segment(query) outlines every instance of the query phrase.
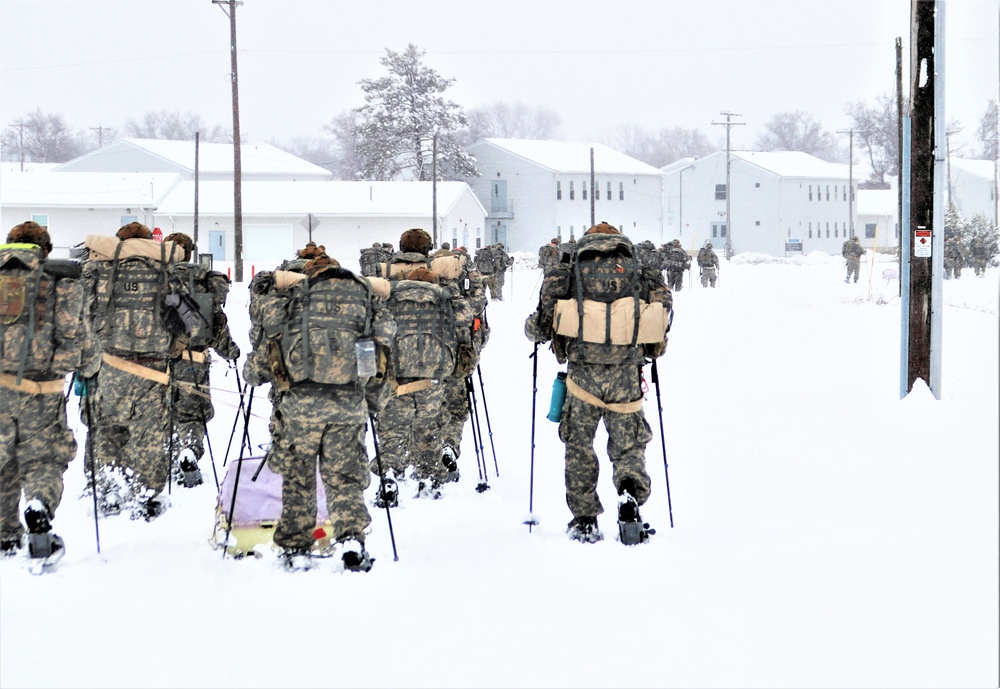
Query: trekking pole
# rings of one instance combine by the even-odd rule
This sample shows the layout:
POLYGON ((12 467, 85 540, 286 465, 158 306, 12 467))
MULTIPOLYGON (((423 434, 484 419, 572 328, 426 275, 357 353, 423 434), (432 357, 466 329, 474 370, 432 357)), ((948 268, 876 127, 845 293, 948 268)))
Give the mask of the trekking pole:
POLYGON ((172 491, 172 479, 173 455, 175 447, 174 440, 176 429, 176 395, 177 389, 174 383, 174 366, 172 361, 167 361, 168 380, 169 412, 170 434, 168 445, 167 466, 167 491, 169 496, 172 491))
MULTIPOLYGON (((217 491, 220 486, 218 475, 214 459, 214 455, 209 434, 206 415, 203 407, 199 403, 198 411, 213 471, 213 476, 217 491)), ((210 393, 210 386, 203 392, 197 382, 194 385, 196 391, 202 394, 211 402, 210 393)), ((188 363, 188 369, 192 374, 192 378, 197 381, 197 369, 194 368, 194 362, 189 360, 188 363)), ((210 382, 210 373, 206 382, 210 382)))
POLYGON ((242 435, 240 451, 233 488, 233 493, 230 506, 225 537, 223 544, 223 560, 225 560, 226 552, 228 548, 234 515, 240 476, 244 454, 244 449, 249 447, 248 436, 248 428, 250 413, 252 406, 254 392, 254 388, 251 387, 247 404, 244 416, 244 427, 242 435))
MULTIPOLYGON (((89 394, 85 394, 85 401, 84 405, 88 428, 86 442, 86 452, 90 468, 93 499, 95 526, 95 533, 98 555, 101 551, 100 546, 97 490, 96 481, 96 470, 93 449, 93 429, 90 398, 89 394)), ((85 389, 86 393, 90 392, 85 389)))
POLYGON ((670 522, 671 529, 674 527, 672 512, 672 506, 669 479, 667 458, 665 446, 665 440, 663 420, 663 411, 661 397, 661 390, 660 386, 656 359, 651 359, 651 377, 656 389, 658 411, 660 430, 661 444, 663 455, 665 474, 670 522))
POLYGON ((484 474, 488 474, 488 467, 482 433, 482 424, 478 412, 478 405, 471 374, 466 378, 467 384, 467 388, 471 396, 473 413, 475 417, 475 423, 473 427, 474 440, 476 440, 481 453, 483 466, 484 474))
POLYGON ((380 485, 380 489, 384 506, 386 512, 390 536, 394 557, 394 561, 398 561, 398 556, 392 523, 389 504, 385 497, 385 474, 382 463, 376 431, 374 415, 369 414, 369 418, 371 427, 374 447, 377 464, 379 471, 380 485))
POLYGON ((498 468, 492 429, 489 415, 482 374, 481 370, 481 366, 477 364, 477 371, 484 407, 484 411, 486 419, 489 438, 491 442, 491 451, 493 456, 495 467, 496 477, 499 478, 499 472, 498 468))
POLYGON ((238 392, 240 396, 240 400, 238 405, 225 455, 223 461, 223 466, 226 465, 237 425, 241 415, 246 413, 244 404, 245 388, 241 381, 238 369, 236 367, 235 362, 230 362, 230 367, 235 373, 238 392))
POLYGON ((488 473, 486 467, 485 457, 481 457, 476 430, 476 420, 475 416, 472 412, 473 408, 471 376, 466 376, 465 379, 467 406, 470 412, 469 418, 471 425, 473 440, 474 451, 475 451, 480 482, 476 486, 476 491, 481 493, 490 489, 488 481, 488 473))
POLYGON ((532 391, 531 434, 530 467, 529 490, 529 517, 524 523, 529 526, 529 533, 533 532, 531 528, 539 523, 533 514, 533 482, 535 447, 535 424, 537 392, 537 357, 539 344, 535 341, 533 352, 530 356, 533 360, 532 391))

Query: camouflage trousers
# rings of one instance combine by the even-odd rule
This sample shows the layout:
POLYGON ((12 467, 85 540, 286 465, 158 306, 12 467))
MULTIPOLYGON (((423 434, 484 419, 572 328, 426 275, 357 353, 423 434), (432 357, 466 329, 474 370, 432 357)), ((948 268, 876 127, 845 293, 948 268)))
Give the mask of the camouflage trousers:
POLYGON ((25 501, 37 498, 44 502, 53 516, 60 503, 63 491, 63 475, 76 454, 77 444, 72 432, 67 426, 65 398, 60 392, 34 395, 0 387, 0 537, 20 536, 22 529, 19 517, 19 501, 23 490, 25 501))
POLYGON ((678 291, 682 289, 684 273, 684 269, 669 269, 666 271, 667 279, 667 285, 671 290, 678 291))
POLYGON ((365 443, 367 412, 363 393, 352 386, 333 386, 306 384, 293 387, 281 396, 280 413, 275 420, 280 428, 274 446, 270 468, 282 476, 282 512, 274 534, 274 542, 286 550, 310 550, 315 540, 313 533, 317 525, 317 471, 324 487, 334 540, 339 542, 353 537, 364 543, 364 532, 372 522, 362 494, 370 484, 365 443))
POLYGON ((706 287, 711 286, 713 289, 716 285, 717 277, 718 273, 716 267, 704 267, 701 271, 701 283, 702 287, 706 287))
POLYGON ((495 272, 490 274, 483 274, 482 277, 483 284, 488 287, 491 300, 502 300, 502 296, 501 292, 502 288, 501 277, 499 272, 495 272))
POLYGON ((944 278, 947 279, 960 279, 962 268, 964 267, 962 262, 951 259, 946 259, 943 261, 944 273, 944 278))
MULTIPOLYGON (((607 452, 611 461, 614 485, 618 488, 625 479, 633 479, 637 492, 634 496, 640 505, 645 503, 650 493, 650 479, 645 468, 645 448, 653 436, 642 410, 632 413, 618 413, 587 403, 568 393, 559 424, 559 437, 565 444, 565 476, 567 504, 574 517, 595 517, 604 512, 597 491, 600 466, 594 443, 598 423, 603 419, 608 435, 607 452)), ((628 402, 642 398, 640 369, 634 365, 609 365, 572 363, 568 366, 568 378, 604 402, 628 402)))
POLYGON ((461 443, 465 426, 470 414, 466 382, 466 378, 460 377, 448 377, 442 381, 443 393, 443 408, 441 435, 443 444, 452 447, 457 458, 461 453, 461 443))
POLYGON ((194 388, 188 385, 181 385, 174 388, 171 410, 173 418, 175 436, 173 449, 175 458, 186 448, 194 452, 196 459, 200 459, 204 453, 204 441, 207 423, 214 417, 214 406, 211 399, 210 384, 211 361, 207 360, 203 362, 194 362, 183 358, 172 363, 172 379, 178 382, 194 384, 194 388))
POLYGON ((494 274, 496 282, 497 288, 497 293, 496 300, 503 300, 503 291, 505 283, 506 275, 506 270, 502 270, 494 274))
POLYGON ((859 277, 860 265, 860 259, 847 258, 846 260, 847 274, 845 281, 846 282, 850 281, 853 274, 853 281, 857 282, 859 277))
MULTIPOLYGON (((90 431, 93 435, 93 451, 98 471, 115 468, 124 476, 130 490, 135 496, 151 497, 163 492, 168 476, 168 445, 171 428, 168 404, 168 385, 121 370, 105 362, 97 378, 97 390, 92 400, 93 426, 90 431)), ((160 372, 167 372, 167 362, 147 361, 140 365, 160 372)))
MULTIPOLYGON (((414 479, 431 479, 439 483, 443 482, 447 475, 447 470, 442 460, 442 431, 444 396, 444 386, 437 382, 432 387, 400 395, 393 395, 377 417, 377 430, 379 449, 383 467, 387 472, 390 468, 397 477, 402 477, 409 466, 414 466, 414 479)), ((371 472, 378 475, 378 464, 374 459, 371 463, 371 472)))

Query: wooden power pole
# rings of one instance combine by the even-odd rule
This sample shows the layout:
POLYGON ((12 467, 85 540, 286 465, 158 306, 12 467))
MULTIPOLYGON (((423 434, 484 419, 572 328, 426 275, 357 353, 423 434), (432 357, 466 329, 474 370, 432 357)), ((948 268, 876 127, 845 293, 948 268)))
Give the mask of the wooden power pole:
POLYGON ((236 6, 244 4, 239 0, 212 0, 213 4, 217 4, 227 15, 230 21, 231 45, 231 72, 233 115, 234 178, 234 260, 235 264, 234 277, 235 282, 243 282, 243 238, 242 215, 241 180, 241 139, 239 121, 236 16, 236 6))
POLYGON ((712 122, 713 125, 721 125, 726 127, 726 225, 725 256, 726 260, 730 260, 732 256, 732 236, 731 203, 732 192, 731 185, 731 153, 730 134, 733 126, 746 124, 742 122, 732 122, 730 118, 741 115, 731 112, 725 111, 720 113, 726 117, 726 122, 712 122))

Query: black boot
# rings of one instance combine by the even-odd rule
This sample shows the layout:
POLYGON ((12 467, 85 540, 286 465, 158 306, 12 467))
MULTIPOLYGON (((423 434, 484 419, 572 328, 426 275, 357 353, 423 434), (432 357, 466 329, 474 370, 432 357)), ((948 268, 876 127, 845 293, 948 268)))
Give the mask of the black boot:
POLYGON ((637 491, 634 480, 630 478, 625 478, 619 487, 619 507, 618 520, 620 541, 625 545, 635 545, 645 542, 651 534, 655 533, 655 529, 650 529, 649 524, 642 521, 637 500, 634 496, 637 491))
POLYGON ((603 540, 603 536, 599 529, 596 517, 576 517, 568 524, 567 533, 571 539, 584 543, 595 543, 603 540))
POLYGON ((343 566, 346 571, 361 572, 367 572, 371 570, 374 560, 365 549, 363 542, 356 538, 349 538, 342 542, 343 549, 342 556, 343 566))
POLYGON ((61 559, 65 551, 65 546, 62 538, 52 532, 51 521, 51 516, 47 507, 41 500, 33 499, 28 502, 24 514, 25 525, 27 529, 27 541, 28 555, 36 566, 31 569, 33 573, 41 573, 45 567, 53 565, 61 559))
POLYGON ((398 485, 394 479, 387 477, 379 488, 379 490, 373 502, 374 506, 381 509, 386 507, 393 508, 398 507, 398 485))

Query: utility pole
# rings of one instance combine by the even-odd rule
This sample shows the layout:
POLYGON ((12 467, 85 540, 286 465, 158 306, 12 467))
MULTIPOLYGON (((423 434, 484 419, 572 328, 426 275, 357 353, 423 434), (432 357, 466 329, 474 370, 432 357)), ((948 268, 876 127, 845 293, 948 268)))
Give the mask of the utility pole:
POLYGON ((212 4, 217 4, 227 15, 230 21, 231 45, 231 72, 233 115, 234 179, 234 249, 235 259, 234 282, 243 282, 243 240, 241 184, 241 140, 239 124, 236 15, 236 7, 243 4, 241 0, 212 0, 212 4))
POLYGON ((20 171, 23 172, 25 159, 23 137, 24 129, 27 125, 22 121, 8 125, 8 126, 13 127, 19 128, 20 166, 20 171))
POLYGON ((438 222, 437 205, 437 143, 439 127, 436 123, 433 128, 432 145, 432 211, 433 247, 438 248, 438 230, 437 226, 438 222))
POLYGON ((103 147, 103 132, 106 131, 112 132, 114 128, 106 128, 100 125, 96 127, 91 127, 90 130, 98 132, 98 146, 99 148, 103 147))
POLYGON ((732 122, 730 118, 741 116, 740 114, 724 111, 720 113, 726 117, 726 122, 712 122, 713 125, 721 125, 726 127, 726 231, 725 256, 726 260, 730 260, 732 255, 732 249, 731 192, 731 146, 730 141, 731 127, 746 124, 742 122, 732 122))
POLYGON ((590 147, 590 182, 591 186, 590 209, 590 226, 592 227, 596 225, 595 218, 595 203, 597 192, 595 180, 594 147, 590 147))
POLYGON ((199 237, 199 188, 200 162, 199 158, 200 132, 195 132, 194 181, 194 203, 193 226, 193 239, 195 254, 192 261, 197 262, 198 245, 199 237))
POLYGON ((848 196, 849 204, 849 237, 855 237, 855 215, 854 211, 855 193, 853 181, 853 141, 855 130, 860 133, 864 133, 868 130, 856 130, 852 128, 848 130, 837 130, 841 134, 849 134, 849 192, 848 196))
POLYGON ((945 132, 946 142, 946 168, 947 182, 948 204, 949 206, 954 203, 953 198, 952 182, 950 158, 951 157, 950 136, 957 133, 962 132, 961 128, 945 132))
MULTIPOLYGON (((897 239, 897 261, 901 266, 902 260, 903 234, 903 200, 904 188, 903 153, 904 113, 903 104, 902 59, 902 44, 901 37, 897 37, 895 42, 896 60, 896 88, 897 110, 897 125, 898 129, 897 136, 898 177, 897 194, 897 225, 899 232, 897 239)), ((898 280, 899 297, 902 297, 902 280, 898 280)))

